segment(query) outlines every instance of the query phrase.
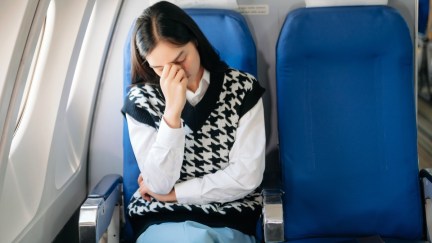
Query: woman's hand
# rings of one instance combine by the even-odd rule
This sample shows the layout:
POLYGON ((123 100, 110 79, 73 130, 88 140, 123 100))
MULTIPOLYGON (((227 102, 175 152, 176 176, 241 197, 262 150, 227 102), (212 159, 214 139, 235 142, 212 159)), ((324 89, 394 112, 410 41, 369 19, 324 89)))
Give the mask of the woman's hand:
POLYGON ((174 188, 167 194, 166 195, 153 193, 153 192, 149 190, 147 186, 145 184, 141 175, 141 173, 138 178, 139 190, 140 193, 144 200, 148 201, 152 201, 151 200, 152 197, 159 201, 164 202, 175 202, 177 201, 175 192, 174 188))
POLYGON ((149 201, 151 200, 151 197, 149 193, 150 191, 144 183, 143 180, 141 173, 138 178, 139 191, 141 195, 144 200, 149 201))
POLYGON ((186 92, 188 80, 185 72, 179 65, 171 64, 166 64, 163 69, 162 73, 160 77, 160 85, 163 93, 165 97, 166 105, 163 118, 164 117, 165 121, 170 127, 175 128, 181 128, 181 114, 183 109, 186 102, 186 92))

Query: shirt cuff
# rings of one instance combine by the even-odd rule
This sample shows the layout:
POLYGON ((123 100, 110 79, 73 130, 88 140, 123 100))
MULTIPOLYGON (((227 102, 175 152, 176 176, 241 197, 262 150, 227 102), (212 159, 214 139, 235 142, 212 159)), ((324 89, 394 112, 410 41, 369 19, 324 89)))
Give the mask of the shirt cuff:
POLYGON ((160 124, 158 134, 157 132, 156 143, 157 143, 165 147, 171 148, 175 147, 184 146, 185 133, 183 127, 183 126, 179 128, 172 128, 168 126, 164 119, 161 119, 161 123, 160 124))
POLYGON ((204 203, 201 198, 201 187, 200 178, 195 178, 190 180, 176 184, 175 183, 174 189, 175 187, 176 198, 178 203, 189 204, 200 204, 204 203))

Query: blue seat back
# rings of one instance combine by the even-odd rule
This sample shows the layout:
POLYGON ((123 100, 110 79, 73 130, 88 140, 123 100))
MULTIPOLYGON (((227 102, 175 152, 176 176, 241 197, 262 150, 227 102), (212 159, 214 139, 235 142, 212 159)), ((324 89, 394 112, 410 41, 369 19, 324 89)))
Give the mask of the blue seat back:
POLYGON ((186 11, 195 21, 211 43, 218 52, 222 60, 223 60, 230 66, 249 73, 257 77, 257 56, 255 43, 252 36, 245 19, 241 14, 232 10, 218 9, 186 9, 186 11))
POLYGON ((278 120, 284 200, 285 237, 289 240, 322 237, 357 237, 374 235, 408 239, 418 239, 422 237, 422 206, 419 188, 413 68, 413 47, 408 28, 404 20, 396 10, 386 6, 343 7, 302 8, 289 13, 284 23, 277 44, 276 65, 278 120))
POLYGON ((418 8, 418 32, 423 34, 425 35, 427 31, 428 20, 429 16, 429 10, 430 6, 429 0, 419 0, 418 8))
MULTIPOLYGON (((257 61, 256 46, 246 22, 243 16, 239 13, 231 10, 217 9, 186 9, 186 11, 195 21, 217 51, 223 60, 230 66, 257 76, 257 61)), ((123 156, 124 160, 123 165, 123 186, 125 205, 125 211, 129 200, 138 188, 137 180, 139 171, 136 160, 130 141, 126 120, 124 120, 123 131, 123 156)), ((129 31, 124 48, 124 78, 123 95, 125 98, 131 86, 131 70, 130 43, 133 27, 129 31)), ((130 226, 126 226, 126 237, 132 234, 130 226)))

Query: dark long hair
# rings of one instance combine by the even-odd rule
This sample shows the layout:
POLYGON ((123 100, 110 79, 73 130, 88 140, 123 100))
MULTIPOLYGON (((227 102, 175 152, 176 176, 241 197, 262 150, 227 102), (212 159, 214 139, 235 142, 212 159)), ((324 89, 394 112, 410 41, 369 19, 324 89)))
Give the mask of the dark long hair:
POLYGON ((142 83, 159 84, 159 77, 149 65, 145 58, 147 54, 153 50, 159 41, 167 41, 178 46, 182 46, 191 41, 195 43, 201 60, 201 65, 210 72, 218 72, 225 71, 227 67, 226 63, 221 60, 218 54, 191 17, 177 6, 168 2, 163 1, 155 4, 145 9, 141 15, 137 19, 135 23, 135 27, 131 42, 132 80, 132 84, 142 83))

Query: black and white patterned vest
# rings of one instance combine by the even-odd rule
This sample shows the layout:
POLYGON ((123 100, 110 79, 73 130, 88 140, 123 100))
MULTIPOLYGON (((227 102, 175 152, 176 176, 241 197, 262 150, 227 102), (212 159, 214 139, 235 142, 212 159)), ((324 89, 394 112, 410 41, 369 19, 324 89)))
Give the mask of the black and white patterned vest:
MULTIPOLYGON (((201 101, 194 107, 187 102, 182 113, 182 118, 185 128, 192 132, 186 133, 184 156, 179 182, 213 173, 228 166, 229 160, 229 153, 236 138, 236 131, 240 118, 255 105, 262 95, 264 91, 254 77, 246 73, 229 68, 225 73, 211 73, 209 88, 201 101)), ((262 200, 259 192, 254 192, 241 199, 232 202, 222 203, 211 203, 202 205, 159 202, 153 198, 151 202, 143 200, 138 191, 131 198, 128 208, 129 217, 140 225, 140 232, 152 224, 164 222, 176 222, 191 220, 215 227, 231 227, 249 234, 254 234, 256 221, 261 211, 262 200)), ((165 102, 162 92, 158 86, 146 85, 137 85, 130 89, 122 111, 130 115, 135 119, 158 129, 161 121, 165 106, 165 102)))

